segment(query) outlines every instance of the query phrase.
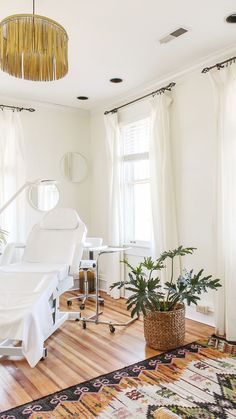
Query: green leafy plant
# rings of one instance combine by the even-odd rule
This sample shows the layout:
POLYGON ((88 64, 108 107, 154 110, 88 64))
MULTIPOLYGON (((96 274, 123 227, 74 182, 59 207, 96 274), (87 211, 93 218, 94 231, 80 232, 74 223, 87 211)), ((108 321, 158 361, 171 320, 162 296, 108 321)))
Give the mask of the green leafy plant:
POLYGON ((7 231, 4 230, 0 228, 0 245, 3 244, 7 243, 6 242, 7 231))
POLYGON ((192 303, 196 305, 200 299, 200 295, 210 289, 217 290, 221 285, 219 279, 212 279, 212 275, 204 276, 202 268, 196 275, 192 270, 183 270, 182 274, 174 282, 174 259, 193 253, 196 248, 179 246, 177 249, 163 252, 155 262, 151 257, 144 258, 144 260, 135 267, 131 266, 127 260, 121 261, 126 264, 130 269, 128 281, 120 281, 113 284, 110 288, 124 288, 128 291, 132 291, 132 295, 126 300, 127 310, 131 310, 131 317, 142 314, 146 316, 148 311, 162 311, 164 312, 174 310, 178 304, 186 302, 189 306, 192 303), (165 282, 162 287, 161 282, 158 273, 163 269, 167 269, 165 264, 169 259, 171 263, 171 269, 170 280, 165 282))

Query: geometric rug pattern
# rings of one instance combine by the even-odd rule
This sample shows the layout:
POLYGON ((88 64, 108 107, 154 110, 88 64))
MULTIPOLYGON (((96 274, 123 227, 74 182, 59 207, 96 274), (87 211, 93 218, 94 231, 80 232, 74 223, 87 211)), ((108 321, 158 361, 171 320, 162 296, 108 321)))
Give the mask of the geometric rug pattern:
POLYGON ((0 419, 56 419, 69 418, 91 419, 95 418, 104 419, 141 419, 145 418, 164 419, 172 418, 197 419, 219 419, 236 418, 236 346, 216 337, 211 337, 209 341, 197 342, 143 361, 114 372, 66 389, 32 402, 0 414, 0 419))

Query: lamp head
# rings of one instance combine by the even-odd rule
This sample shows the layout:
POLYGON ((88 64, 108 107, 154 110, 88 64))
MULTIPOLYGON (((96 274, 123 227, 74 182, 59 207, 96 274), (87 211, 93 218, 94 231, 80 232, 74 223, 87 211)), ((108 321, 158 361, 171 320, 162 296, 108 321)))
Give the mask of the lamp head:
POLYGON ((54 185, 58 183, 58 181, 49 179, 38 179, 32 182, 29 182, 33 185, 54 185))

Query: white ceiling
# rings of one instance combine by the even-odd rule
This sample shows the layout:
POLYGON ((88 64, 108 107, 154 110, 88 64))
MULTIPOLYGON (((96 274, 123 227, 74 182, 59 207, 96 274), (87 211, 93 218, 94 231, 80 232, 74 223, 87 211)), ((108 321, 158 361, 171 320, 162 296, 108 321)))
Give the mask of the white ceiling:
MULTIPOLYGON (((36 13, 44 15, 56 20, 64 26, 69 36, 69 73, 64 79, 49 83, 25 81, 11 77, 0 71, 0 95, 30 101, 39 101, 91 109, 103 103, 114 102, 115 98, 128 93, 154 80, 162 79, 167 74, 192 65, 208 55, 236 43, 236 25, 229 25, 224 22, 225 16, 236 11, 236 4, 234 0, 109 0, 36 0, 36 13), (189 32, 181 37, 166 45, 160 45, 158 39, 181 26, 188 28, 189 32), (120 85, 110 84, 109 79, 113 77, 120 77, 124 79, 124 83, 120 85), (75 98, 79 95, 89 96, 89 101, 81 102, 75 98)), ((0 19, 15 13, 31 13, 32 7, 32 0, 1 0, 0 19)))

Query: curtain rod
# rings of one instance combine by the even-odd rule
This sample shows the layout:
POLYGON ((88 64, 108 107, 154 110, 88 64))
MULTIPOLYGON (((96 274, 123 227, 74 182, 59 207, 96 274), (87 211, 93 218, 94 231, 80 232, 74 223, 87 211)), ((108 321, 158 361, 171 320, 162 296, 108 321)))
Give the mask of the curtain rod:
POLYGON ((205 67, 202 71, 202 73, 207 73, 214 68, 217 68, 219 70, 225 67, 225 63, 227 65, 228 63, 231 64, 236 61, 236 56, 231 58, 230 58, 226 60, 216 64, 210 67, 205 67))
POLYGON ((35 112, 35 109, 33 108, 28 108, 13 106, 9 105, 5 105, 1 104, 0 107, 0 109, 7 108, 8 108, 19 111, 19 112, 24 111, 35 112))
POLYGON ((154 96, 157 94, 161 94, 165 92, 166 91, 171 91, 171 89, 177 84, 173 82, 172 82, 168 85, 150 93, 136 99, 132 101, 120 106, 108 111, 105 111, 104 114, 106 115, 110 113, 115 113, 120 109, 127 106, 132 104, 136 102, 146 98, 150 96, 154 96))

